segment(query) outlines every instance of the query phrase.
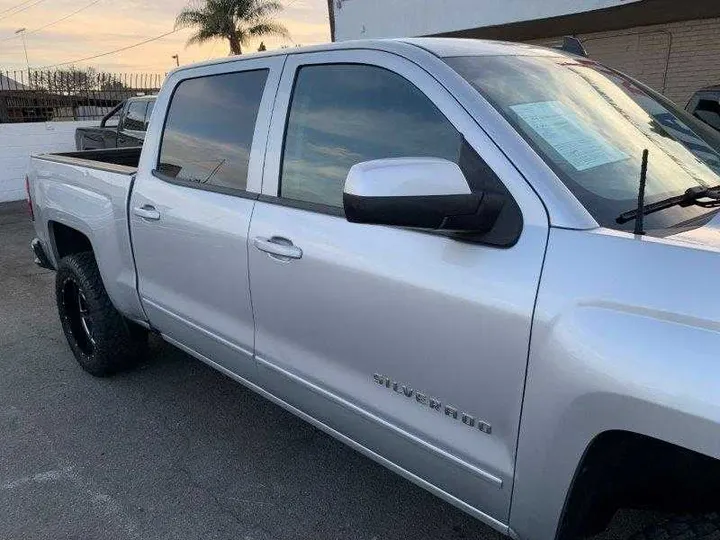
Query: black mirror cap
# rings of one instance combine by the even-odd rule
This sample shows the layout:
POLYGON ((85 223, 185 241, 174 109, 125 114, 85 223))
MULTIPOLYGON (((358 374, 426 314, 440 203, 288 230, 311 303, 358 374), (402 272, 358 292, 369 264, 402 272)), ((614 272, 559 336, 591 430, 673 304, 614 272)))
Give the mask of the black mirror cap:
POLYGON ((467 194, 388 197, 366 197, 344 193, 344 209, 347 220, 353 223, 399 226, 431 230, 446 233, 459 240, 508 247, 514 245, 519 238, 523 226, 522 215, 514 200, 505 194, 492 192, 476 193, 467 194))
POLYGON ((351 222, 356 223, 399 226, 437 230, 442 229, 448 217, 458 217, 466 215, 473 215, 477 210, 483 195, 469 194, 421 196, 396 196, 368 197, 344 193, 344 206, 346 218, 351 222))

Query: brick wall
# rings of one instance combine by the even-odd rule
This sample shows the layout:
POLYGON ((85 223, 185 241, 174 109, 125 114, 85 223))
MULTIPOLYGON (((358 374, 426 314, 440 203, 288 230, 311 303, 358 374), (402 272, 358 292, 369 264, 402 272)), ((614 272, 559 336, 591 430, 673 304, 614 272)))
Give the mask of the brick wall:
POLYGON ((97 125, 98 121, 89 121, 81 122, 68 122, 29 123, 15 124, 0 124, 0 202, 18 200, 25 198, 24 178, 28 165, 30 155, 39 153, 75 151, 74 133, 77 126, 97 125))
MULTIPOLYGON (((583 41, 590 56, 610 66, 625 72, 663 93, 678 104, 684 106, 696 89, 713 84, 720 84, 720 18, 713 18, 631 28, 626 30, 581 34, 577 35, 583 41)), ((533 43, 546 44, 558 43, 559 37, 532 41, 533 43)))

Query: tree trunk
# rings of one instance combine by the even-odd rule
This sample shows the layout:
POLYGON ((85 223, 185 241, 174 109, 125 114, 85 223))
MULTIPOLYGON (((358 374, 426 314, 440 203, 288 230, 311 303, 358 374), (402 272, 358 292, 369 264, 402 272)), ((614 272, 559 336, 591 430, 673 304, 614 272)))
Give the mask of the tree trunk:
POLYGON ((242 55, 241 45, 237 35, 233 34, 229 34, 228 38, 230 45, 231 55, 242 55))

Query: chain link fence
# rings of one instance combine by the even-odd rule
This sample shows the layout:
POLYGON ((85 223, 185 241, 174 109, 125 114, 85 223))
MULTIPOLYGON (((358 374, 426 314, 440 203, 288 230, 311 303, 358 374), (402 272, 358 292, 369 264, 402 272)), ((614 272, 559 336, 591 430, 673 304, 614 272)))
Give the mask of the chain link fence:
POLYGON ((119 74, 98 72, 92 69, 65 69, 50 71, 33 70, 13 71, 0 71, 0 123, 13 123, 101 119, 119 103, 130 97, 141 95, 152 95, 158 92, 166 74, 133 74, 129 73, 119 74))

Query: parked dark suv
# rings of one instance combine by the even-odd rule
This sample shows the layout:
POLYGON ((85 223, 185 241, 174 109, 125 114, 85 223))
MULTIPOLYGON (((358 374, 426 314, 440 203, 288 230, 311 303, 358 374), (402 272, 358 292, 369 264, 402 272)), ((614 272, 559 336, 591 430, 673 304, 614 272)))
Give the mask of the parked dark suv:
POLYGON ((687 104, 686 109, 689 113, 720 132, 720 84, 702 89, 696 92, 687 104))

